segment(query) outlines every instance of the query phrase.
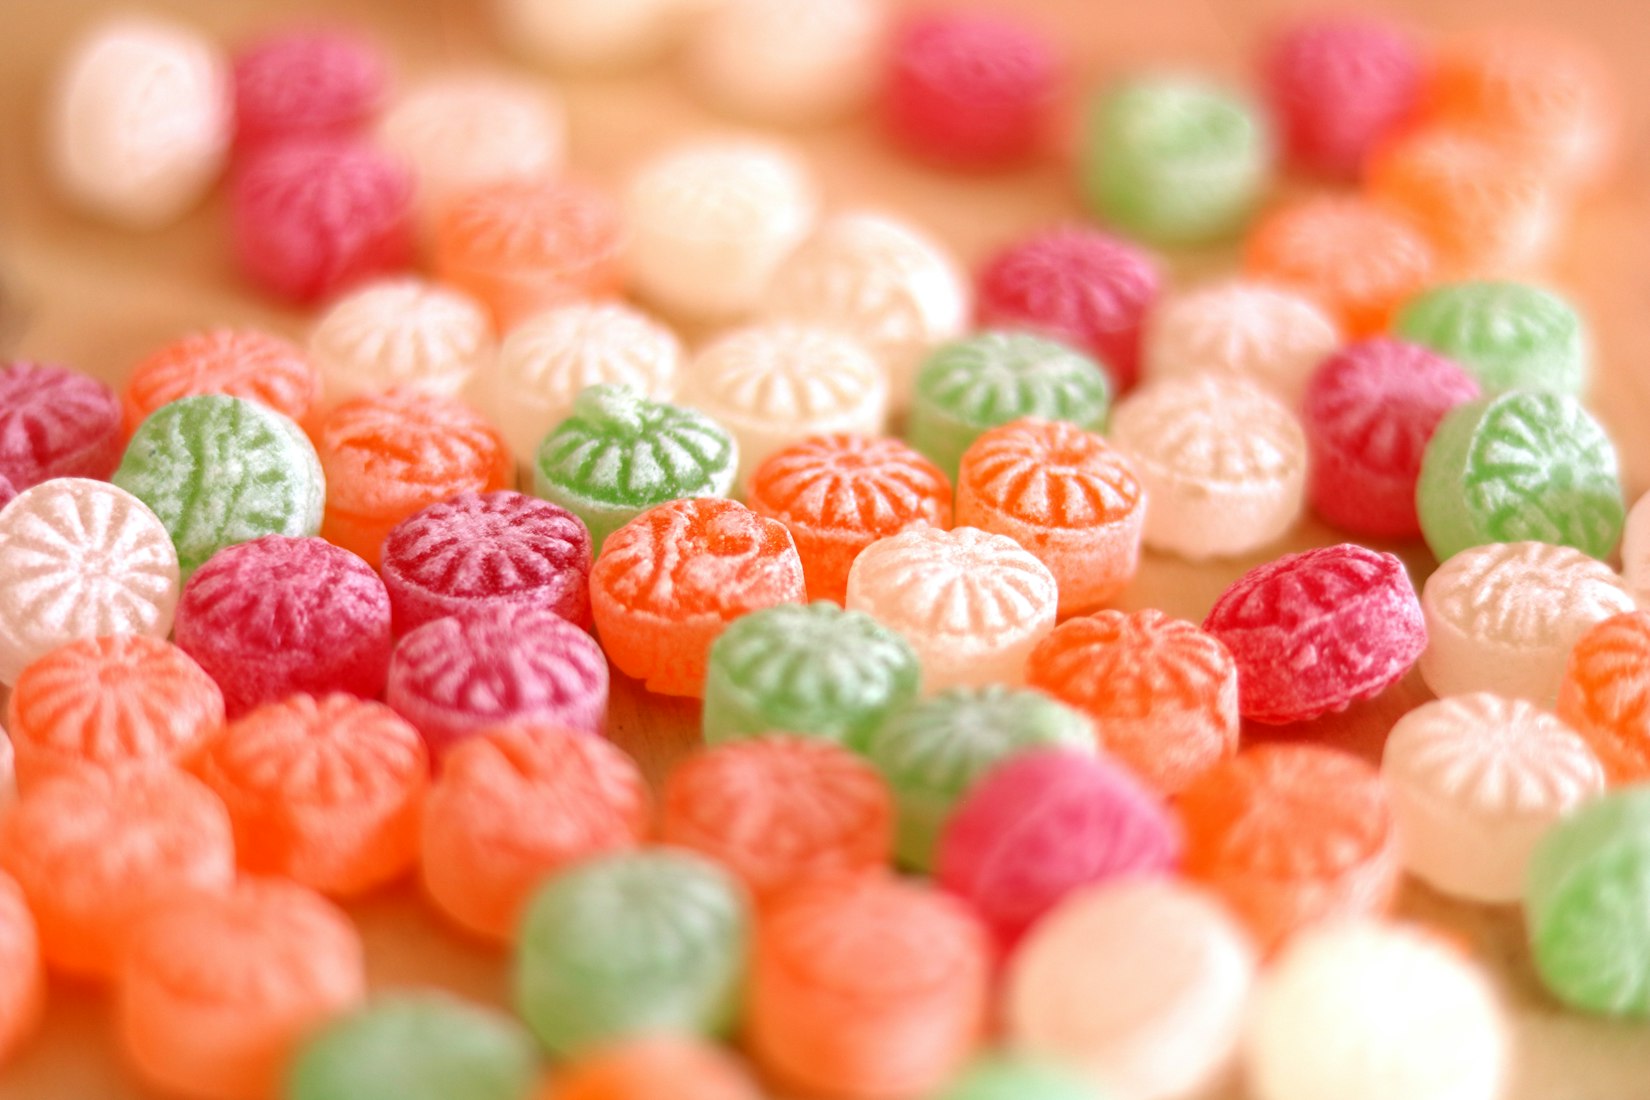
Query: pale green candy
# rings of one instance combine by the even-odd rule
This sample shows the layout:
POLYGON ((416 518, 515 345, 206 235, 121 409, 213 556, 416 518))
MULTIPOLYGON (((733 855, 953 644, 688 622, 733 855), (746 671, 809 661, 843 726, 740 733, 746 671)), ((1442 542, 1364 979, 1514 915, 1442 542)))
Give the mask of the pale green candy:
POLYGON ((185 579, 218 550, 267 535, 313 536, 320 532, 326 485, 317 452, 299 427, 288 418, 256 402, 222 395, 185 397, 162 406, 139 424, 111 481, 144 502, 163 522, 177 550, 181 575, 185 579))
POLYGON ((1241 229, 1257 209, 1272 175, 1273 145, 1262 116, 1248 100, 1230 90, 1193 78, 1164 75, 1132 79, 1099 95, 1089 115, 1081 157, 1082 185, 1090 207, 1103 219, 1139 237, 1161 243, 1199 243, 1229 237, 1241 229))
POLYGON ((288 1100, 529 1100, 539 1072, 536 1048, 531 1036, 512 1017, 467 1003, 442 992, 418 992, 387 996, 325 1025, 302 1045, 289 1071, 283 1095, 288 1100))
POLYGON ((1104 1100, 1103 1094, 1074 1071, 1054 1062, 1027 1055, 1000 1055, 979 1058, 931 1100, 1104 1100))
POLYGON ((755 611, 735 621, 722 632, 711 648, 703 709, 703 740, 713 744, 780 731, 825 737, 859 750, 893 709, 916 696, 920 679, 920 661, 908 642, 867 614, 844 610, 832 602, 821 601, 806 605, 788 604, 755 611))
POLYGON ((1058 342, 1026 333, 987 331, 940 346, 924 361, 917 378, 907 433, 909 441, 955 480, 962 454, 979 435, 994 427, 1028 416, 1070 421, 1090 431, 1104 429, 1112 397, 1106 372, 1092 359, 1058 342))
POLYGON ((1547 391, 1577 395, 1585 389, 1589 372, 1589 341, 1581 317, 1569 303, 1549 291, 1517 282, 1478 281, 1439 286, 1420 295, 1400 310, 1392 325, 1396 336, 1426 346, 1455 361, 1473 374, 1487 393, 1518 389, 1547 391))
POLYGON ((552 877, 534 896, 522 924, 514 970, 518 1011, 543 1044, 558 1055, 569 1055, 603 1042, 652 1031, 719 1036, 733 1025, 741 1000, 749 946, 748 904, 742 888, 720 867, 688 852, 653 848, 587 860, 552 877))
POLYGON ((931 865, 938 836, 957 803, 991 768, 1012 754, 1040 747, 1059 747, 1094 752, 1097 738, 1086 715, 1037 691, 996 686, 954 688, 899 710, 872 734, 863 752, 884 776, 894 794, 898 816, 896 853, 902 865, 923 871, 931 865))
POLYGON ((1416 491, 1417 510, 1427 543, 1440 562, 1469 547, 1491 543, 1536 541, 1573 547, 1600 559, 1614 551, 1626 519, 1615 449, 1606 433, 1575 398, 1561 394, 1514 391, 1465 403, 1450 411, 1442 420, 1425 450, 1416 491))

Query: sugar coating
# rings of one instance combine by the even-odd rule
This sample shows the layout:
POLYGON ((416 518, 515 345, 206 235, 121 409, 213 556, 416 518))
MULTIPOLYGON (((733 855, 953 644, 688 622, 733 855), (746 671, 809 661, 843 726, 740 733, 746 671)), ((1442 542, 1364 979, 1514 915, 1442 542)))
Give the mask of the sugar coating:
POLYGON ((639 1038, 614 1044, 561 1067, 553 1080, 536 1096, 536 1100, 658 1100, 664 1096, 676 1100, 761 1100, 763 1093, 739 1060, 721 1047, 695 1039, 664 1035, 639 1038))
POLYGON ((1591 367, 1590 337, 1581 315, 1559 295, 1535 285, 1506 281, 1468 281, 1437 286, 1409 301, 1393 320, 1394 334, 1430 347, 1470 370, 1489 395, 1511 390, 1535 390, 1578 395, 1585 391, 1591 367))
POLYGON ((1607 566, 1572 549, 1538 542, 1491 543, 1468 549, 1445 561, 1424 584, 1421 601, 1430 644, 1418 663, 1425 682, 1440 698, 1482 690, 1551 707, 1557 695, 1569 651, 1589 628, 1609 617, 1633 610, 1634 603, 1619 577, 1607 566))
POLYGON ((683 851, 660 848, 598 857, 562 871, 539 888, 525 912, 515 964, 516 1008, 544 1046, 563 1057, 618 1039, 659 1031, 718 1037, 731 1028, 744 991, 751 920, 744 890, 733 877, 702 857, 683 851))
POLYGON ((166 901, 137 926, 119 970, 115 1015, 122 1047, 141 1078, 152 1086, 174 1094, 248 1100, 274 1095, 291 1054, 313 1028, 361 1003, 367 992, 362 940, 345 913, 305 888, 274 879, 243 879, 224 895, 185 895, 166 901))
POLYGON ((4 1064, 33 1033, 43 1013, 46 989, 37 930, 21 888, 8 876, 0 872, 0 1064, 4 1064))
POLYGON ((1058 600, 1058 583, 1045 565, 1011 538, 967 527, 946 531, 921 527, 875 542, 857 557, 848 577, 846 607, 868 613, 906 637, 922 662, 922 690, 929 694, 955 685, 1022 684, 1028 653, 1054 626, 1058 600))
POLYGON ((122 444, 119 407, 113 392, 105 383, 62 367, 23 361, 0 362, 0 472, 18 493, 49 479, 67 477, 106 480, 117 465, 122 444))
POLYGON ((1557 715, 1577 732, 1598 756, 1609 784, 1612 788, 1650 780, 1650 624, 1650 612, 1630 611, 1609 617, 1585 630, 1570 650, 1557 701, 1557 715))
POLYGON ((1208 284, 1170 296, 1149 316, 1143 349, 1143 374, 1148 382, 1205 375, 1232 377, 1255 382, 1292 408, 1297 406, 1315 367, 1342 343, 1337 324, 1308 296, 1285 288, 1247 280, 1232 280, 1208 284))
POLYGON ((698 141, 656 154, 632 177, 625 195, 626 220, 632 231, 630 256, 633 289, 667 313, 701 320, 730 319, 754 310, 782 262, 810 231, 817 217, 818 198, 807 168, 783 145, 751 139, 698 141))
POLYGON ((1427 703, 1403 716, 1392 729, 1383 752, 1382 773, 1392 797, 1407 869, 1444 893, 1493 905, 1521 899, 1527 861, 1542 832, 1604 791, 1605 773, 1589 745, 1562 721, 1526 702, 1479 692, 1427 703))
POLYGON ((456 396, 476 371, 485 365, 495 351, 487 315, 479 303, 458 291, 410 277, 373 282, 340 299, 319 319, 308 340, 308 353, 323 379, 329 403, 400 387, 446 396, 456 396))
POLYGON ((26 666, 57 647, 78 639, 117 634, 167 635, 171 630, 179 592, 178 554, 165 525, 140 499, 114 485, 82 478, 54 479, 21 493, 0 511, 0 575, 9 578, 0 599, 0 683, 13 684, 26 666))
POLYGON ((374 41, 338 26, 269 32, 238 49, 233 59, 235 142, 238 151, 297 137, 344 136, 363 131, 386 100, 390 85, 389 60, 374 41))
POLYGON ((874 0, 730 0, 712 7, 694 23, 686 47, 686 65, 701 92, 723 113, 762 122, 789 125, 826 121, 854 111, 868 103, 877 87, 887 12, 874 0))
POLYGON ((318 370, 294 343, 254 328, 220 328, 192 333, 164 345, 139 362, 128 377, 123 396, 125 430, 132 434, 145 418, 161 406, 184 397, 215 393, 256 401, 304 426, 320 404, 322 384, 318 370))
POLYGON ((227 65, 214 43, 189 27, 168 21, 127 15, 101 20, 77 38, 54 78, 46 113, 47 155, 56 187, 86 212, 127 228, 155 228, 174 221, 201 199, 222 168, 232 129, 232 96, 227 65))
POLYGON ((1193 561, 1247 554, 1278 540, 1293 526, 1302 509, 1308 464, 1306 436, 1296 415, 1281 401, 1251 382, 1236 378, 1202 375, 1165 380, 1142 389, 1119 404, 1108 438, 1131 459, 1149 501, 1143 533, 1145 546, 1193 561))
POLYGON ((692 6, 680 0, 609 0, 597 5, 578 0, 503 0, 494 6, 500 41, 528 60, 545 66, 590 69, 614 69, 637 65, 654 59, 677 40, 692 6))
POLYGON ((1021 1053, 985 1055, 977 1058, 938 1094, 935 1100, 1101 1100, 1102 1095, 1074 1070, 1061 1061, 1021 1053))
POLYGON ((1007 1036, 1016 1049, 1060 1060, 1083 1073, 1092 1086, 1118 1090, 1117 1095, 1153 1100, 1192 1093, 1213 1080, 1233 1059, 1256 968, 1256 951, 1243 931, 1209 894, 1172 878, 1143 878, 1080 890, 1036 928, 1009 963, 1003 1007, 1007 1036))

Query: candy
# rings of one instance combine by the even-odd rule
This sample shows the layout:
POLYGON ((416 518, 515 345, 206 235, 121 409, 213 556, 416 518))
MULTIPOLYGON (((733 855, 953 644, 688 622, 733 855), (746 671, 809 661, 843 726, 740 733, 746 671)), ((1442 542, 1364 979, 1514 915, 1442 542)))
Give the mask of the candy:
POLYGON ((720 1035, 731 1026, 743 993, 750 922, 745 895, 736 881, 713 864, 687 852, 659 849, 589 859, 552 877, 533 897, 524 917, 515 964, 517 1010, 546 1048, 565 1057, 604 1042, 661 1030, 688 1035, 720 1035))
POLYGON ((1144 545, 1194 561, 1248 554, 1282 538, 1301 513, 1307 470, 1307 442, 1298 419, 1284 403, 1253 384, 1235 377, 1195 376, 1161 381, 1131 395, 1118 406, 1109 438, 1131 461, 1149 502, 1143 533, 1144 545))
POLYGON ((1641 604, 1650 603, 1650 502, 1650 492, 1639 497, 1627 515, 1620 549, 1623 573, 1629 589, 1641 604))
POLYGON ((38 935, 22 891, 10 877, 0 873, 0 1064, 4 1063, 30 1036, 40 1021, 46 992, 38 935))
POLYGON ((123 400, 126 433, 134 433, 143 420, 160 407, 181 398, 206 394, 221 394, 256 401, 304 426, 319 406, 322 386, 319 372, 298 347, 285 340, 254 328, 220 328, 188 335, 163 346, 140 362, 128 377, 123 400))
POLYGON ((892 712, 916 696, 920 672, 917 654, 902 637, 863 612, 845 611, 831 602, 784 604, 755 610, 732 622, 711 645, 704 694, 702 727, 705 743, 714 744, 779 730, 825 738, 858 750, 892 712))
POLYGON ((182 650, 157 637, 132 633, 85 638, 52 650, 26 667, 17 679, 9 700, 7 720, 18 792, 26 794, 50 779, 90 772, 123 772, 165 761, 190 767, 221 733, 225 718, 223 698, 216 685, 182 650))
POLYGON ((313 1028, 364 1000, 366 987, 362 941, 345 913, 306 889, 273 879, 244 879, 223 895, 184 895, 164 903, 136 928, 119 970, 116 1024, 126 1054, 143 1080, 168 1094, 229 1100, 256 1100, 275 1095, 291 1053, 313 1028))
POLYGON ((81 478, 53 479, 18 495, 0 511, 0 575, 8 579, 0 597, 0 684, 14 684, 24 667, 58 646, 80 639, 122 633, 164 636, 171 631, 179 589, 178 555, 167 529, 142 501, 116 486, 81 478))
POLYGON ((578 0, 501 0, 492 7, 499 25, 499 40, 533 62, 556 67, 608 68, 634 65, 652 59, 676 41, 686 10, 680 0, 607 0, 597 5, 578 0))
POLYGON ((1061 1063, 1023 1054, 989 1056, 977 1059, 937 1094, 936 1100, 1101 1100, 1101 1095, 1077 1074, 1061 1063))
POLYGON ((650 802, 646 784, 634 761, 609 742, 576 729, 550 724, 520 724, 487 730, 468 739, 449 752, 425 800, 422 821, 422 874, 425 891, 441 912, 468 931, 496 941, 514 937, 521 912, 534 890, 564 867, 582 859, 640 844, 650 830, 650 802))
POLYGON ((1209 769, 1181 793, 1177 805, 1187 838, 1182 872, 1216 892, 1249 929, 1262 949, 1269 952, 1301 928, 1343 918, 1384 913, 1399 888, 1401 857, 1389 796, 1378 772, 1354 756, 1317 745, 1281 743, 1251 747, 1209 769))
POLYGON ((184 25, 145 17, 121 16, 100 21, 76 40, 51 89, 46 118, 48 160, 55 183, 68 199, 88 213, 130 229, 156 228, 176 220, 203 197, 222 167, 232 127, 231 92, 226 64, 211 41, 184 25))
POLYGON ((1138 379, 1143 325, 1158 297, 1161 278, 1156 261, 1142 249, 1109 234, 1075 225, 1066 225, 1023 238, 993 255, 977 274, 977 323, 988 328, 1023 328, 1039 331, 1088 353, 1107 373, 1116 391, 1127 391, 1138 379))
POLYGON ((1136 612, 1104 611, 1062 623, 1035 648, 1027 665, 1027 683, 1089 716, 1101 745, 1160 793, 1173 796, 1213 765, 1236 752, 1239 738, 1237 664, 1223 642, 1193 624, 1152 609, 1136 612))
POLYGON ((1119 595, 1136 573, 1147 499, 1129 460, 1096 435, 1063 421, 1026 418, 989 430, 977 438, 963 454, 959 468, 956 507, 957 523, 1012 537, 1047 566, 1059 586, 1059 615, 1089 611, 1119 595))
POLYGON ((1495 1100, 1508 1077, 1509 1036, 1493 991, 1479 970, 1452 945, 1419 928, 1359 920, 1304 933, 1260 979, 1244 1031, 1243 1056, 1247 1079, 1257 1100, 1318 1100, 1329 1095, 1354 1100, 1381 1100, 1400 1096, 1417 1100, 1495 1100))
POLYGON ((711 498, 678 500, 650 509, 616 531, 604 545, 590 576, 593 618, 608 658, 625 675, 645 681, 647 689, 660 694, 702 696, 711 646, 728 623, 761 608, 802 601, 804 594, 802 566, 790 537, 781 524, 759 516, 733 501, 711 498))
POLYGON ((1575 398, 1560 394, 1515 391, 1458 405, 1439 424, 1425 450, 1417 487, 1417 510, 1429 548, 1441 560, 1483 543, 1535 540, 1574 547, 1601 559, 1615 550, 1626 519, 1616 453, 1608 434, 1575 398))
POLYGON ((1448 560, 1428 578, 1421 597, 1429 644, 1419 663, 1426 684, 1440 697, 1485 691, 1550 707, 1556 697, 1570 650, 1594 624, 1633 609, 1633 601, 1617 575, 1603 564, 1572 549, 1536 542, 1488 544, 1463 551, 1448 560))
POLYGON ((937 1090, 965 1061, 985 1026, 989 972, 987 933, 961 903, 914 883, 874 874, 803 885, 777 900, 759 925, 744 1043, 766 1075, 789 1092, 842 1097, 919 1096, 937 1090))
POLYGON ((533 487, 536 494, 563 507, 585 523, 598 554, 611 535, 653 507, 684 499, 727 496, 732 490, 739 449, 734 437, 711 418, 689 409, 649 400, 628 386, 604 384, 587 388, 573 402, 569 417, 545 437, 538 451, 533 487))
POLYGON ((711 6, 694 26, 687 45, 686 65, 700 92, 725 114, 781 125, 826 121, 851 112, 865 104, 874 92, 883 45, 885 10, 874 0, 735 0, 711 6))
POLYGON ((317 447, 327 478, 328 495, 322 534, 377 567, 385 538, 398 523, 428 506, 464 492, 490 492, 510 486, 513 472, 507 445, 490 424, 458 400, 403 389, 347 401, 329 413, 317 431, 317 447))
POLYGON ((1148 382, 1208 375, 1251 381, 1292 407, 1297 407, 1316 366, 1340 345, 1341 339, 1335 323, 1309 296, 1287 289, 1242 279, 1208 284, 1167 297, 1149 318, 1143 347, 1144 375, 1148 382))
POLYGON ((633 234, 630 253, 633 289, 668 313, 704 320, 729 319, 755 308, 780 265, 814 225, 818 200, 806 168, 785 147, 757 140, 719 140, 684 145, 653 156, 631 180, 626 195, 626 220, 633 234))
POLYGON ((698 852, 735 874, 760 903, 810 880, 876 870, 889 864, 893 831, 892 797, 882 777, 869 765, 842 747, 810 737, 774 735, 714 747, 686 760, 670 773, 663 792, 660 837, 664 843, 698 852))
POLYGON ((761 1100, 762 1093, 738 1060, 717 1046, 683 1037, 652 1036, 614 1044, 560 1068, 553 1081, 537 1096, 537 1100, 690 1100, 761 1100))
POLYGON ((297 138, 344 137, 363 131, 386 99, 390 80, 388 60, 371 40, 338 27, 278 31, 264 36, 239 49, 233 60, 235 143, 239 151, 297 138))
POLYGON ((954 478, 963 452, 984 430, 1028 416, 1067 420, 1091 431, 1104 427, 1110 404, 1110 388, 1105 373, 1094 361, 1064 345, 1027 333, 988 331, 942 345, 925 360, 919 372, 906 434, 910 442, 954 478))
POLYGON ((1650 776, 1650 713, 1647 709, 1646 687, 1650 687, 1650 613, 1631 611, 1609 617, 1587 629, 1570 650, 1557 701, 1557 715, 1572 727, 1596 753, 1611 787, 1645 782, 1650 776))
POLYGON ((0 472, 18 493, 49 479, 68 477, 106 479, 118 463, 122 444, 119 408, 113 391, 104 383, 61 367, 22 361, 0 363, 0 472))
POLYGON ((531 605, 500 603, 474 609, 463 616, 434 619, 402 637, 393 653, 384 700, 418 729, 438 761, 457 743, 491 726, 518 721, 551 722, 598 735, 605 726, 609 673, 601 650, 588 634, 551 611, 531 605))
POLYGON ((229 890, 234 874, 233 842, 228 816, 220 800, 198 780, 161 766, 124 773, 88 772, 44 783, 21 798, 0 821, 0 864, 19 883, 38 924, 42 954, 53 969, 77 978, 111 978, 138 921, 156 905, 187 892, 220 893, 229 890))
POLYGON ((1165 805, 1124 768, 1092 755, 1053 748, 1021 752, 994 768, 962 798, 943 830, 936 853, 936 881, 945 889, 968 901, 1005 948, 1012 947, 1050 910, 1080 887, 1128 876, 1172 872, 1182 843, 1178 825, 1165 805))
POLYGON ((1028 653, 1054 626, 1058 597, 1057 582, 1044 564, 1009 537, 965 527, 946 532, 931 528, 918 528, 875 542, 856 558, 847 580, 846 607, 869 613, 908 639, 922 663, 922 689, 927 694, 955 685, 1022 682, 1028 653))
POLYGON ((1316 514, 1338 528, 1358 534, 1389 538, 1414 538, 1422 533, 1415 496, 1425 447, 1447 411, 1480 395, 1477 381, 1454 362, 1422 346, 1383 336, 1352 343, 1326 359, 1312 375, 1301 410, 1310 455, 1308 497, 1316 514))
POLYGON ((0 474, 0 509, 2 509, 16 497, 17 493, 15 488, 11 482, 4 474, 0 474))
POLYGON ((937 10, 910 17, 894 36, 884 92, 883 114, 886 131, 898 146, 920 157, 960 168, 997 168, 1027 161, 1041 150, 1052 129, 1052 113, 1064 74, 1054 46, 1042 33, 1017 20, 998 15, 954 10, 937 10))
POLYGON ((1171 878, 1142 878, 1084 890, 1074 894, 1033 931, 1009 962, 1003 1008, 1008 1039, 1017 1049, 1064 1060, 1097 1085, 1118 1089, 1121 1096, 1159 1098, 1197 1093, 1224 1070, 1234 1055, 1256 966, 1254 947, 1228 914, 1202 891, 1171 878))
POLYGON ((1603 791, 1604 772, 1589 745, 1557 719, 1525 701, 1479 693, 1430 702, 1404 715, 1391 731, 1384 748, 1381 771, 1391 795, 1407 869, 1444 893, 1487 903, 1516 902, 1522 895, 1527 860, 1543 831, 1603 791))
POLYGON ((375 281, 341 299, 322 316, 309 338, 309 353, 324 382, 329 403, 400 387, 445 396, 455 396, 492 354, 493 346, 487 316, 479 304, 461 293, 412 277, 375 281))
POLYGON ((1455 283, 1436 287, 1410 301, 1393 321, 1394 334, 1432 348, 1471 371, 1486 391, 1493 394, 1516 389, 1580 395, 1585 390, 1590 370, 1590 340, 1584 322, 1575 309, 1557 294, 1525 283, 1480 281, 1455 283))

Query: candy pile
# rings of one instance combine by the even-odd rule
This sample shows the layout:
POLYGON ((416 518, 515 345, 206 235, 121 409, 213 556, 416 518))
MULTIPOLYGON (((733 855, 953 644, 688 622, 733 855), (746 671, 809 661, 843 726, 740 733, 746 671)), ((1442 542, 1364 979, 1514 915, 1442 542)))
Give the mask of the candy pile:
MULTIPOLYGON (((249 285, 316 311, 304 343, 248 328, 186 334, 133 366, 121 394, 72 369, 24 361, 0 369, 0 663, 18 798, 0 819, 0 1056, 21 1046, 42 1009, 45 971, 107 987, 129 1066, 158 1095, 209 1100, 836 1100, 1167 1100, 1210 1088, 1239 1066, 1255 1100, 1495 1100, 1509 1082, 1509 1037, 1493 981, 1445 935, 1389 916, 1405 874, 1466 903, 1522 903, 1534 967, 1554 998, 1583 1012, 1650 1017, 1650 787, 1650 520, 1650 501, 1627 517, 1613 444, 1584 404, 1591 346, 1582 314, 1534 282, 1566 209, 1608 179, 1616 128, 1609 84, 1588 54, 1547 37, 1488 29, 1432 47, 1380 20, 1307 17, 1268 42, 1253 95, 1197 76, 1126 72, 1095 90, 1075 151, 1075 183, 1096 223, 1057 223, 986 255, 971 286, 945 248, 903 218, 870 209, 827 210, 807 163, 772 136, 711 137, 652 152, 613 194, 567 167, 565 109, 547 81, 487 67, 399 82, 374 40, 316 26, 245 43, 231 60, 190 28, 132 16, 91 27, 64 62, 47 117, 51 173, 67 202, 118 226, 164 226, 228 173, 226 242, 249 285), (451 925, 510 954, 517 1019, 434 990, 370 991, 348 902, 412 876, 451 925), (613 677, 701 706, 703 744, 653 787, 606 736, 613 677), (1145 555, 1224 563, 1237 578, 1197 624, 1153 609, 1120 610, 1145 555), (1437 696, 1396 721, 1377 766, 1316 736, 1415 670, 1437 696), (1242 240, 1241 273, 1192 286, 1172 278, 1173 248, 1242 240), (1353 541, 1276 556, 1306 508, 1353 541), (1440 564, 1417 590, 1404 561, 1360 541, 1424 540, 1440 564), (1280 171, 1316 181, 1310 198, 1272 199, 1280 171)), ((892 147, 931 164, 983 174, 1049 159, 1073 81, 1055 41, 1006 15, 936 9, 902 20, 873 0, 502 0, 504 40, 556 67, 642 64, 680 43, 696 90, 725 114, 792 126, 874 110, 892 147)))

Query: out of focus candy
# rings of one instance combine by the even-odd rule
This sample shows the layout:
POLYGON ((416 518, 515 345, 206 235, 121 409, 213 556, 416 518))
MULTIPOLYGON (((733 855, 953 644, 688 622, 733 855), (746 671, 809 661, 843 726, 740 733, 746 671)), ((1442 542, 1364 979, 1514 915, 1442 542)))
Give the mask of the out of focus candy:
POLYGON ((388 60, 372 40, 340 28, 323 28, 283 30, 260 37, 237 51, 233 60, 235 143, 238 152, 296 138, 349 136, 363 131, 386 100, 390 78, 388 60))
POLYGON ((46 990, 37 929, 22 892, 9 876, 0 873, 0 1064, 4 1064, 31 1035, 41 1019, 46 990))
POLYGON ((615 1043, 558 1067, 554 1077, 537 1096, 536 1100, 687 1100, 761 1100, 763 1094, 736 1056, 711 1043, 684 1037, 657 1035, 615 1043))
POLYGON ((106 480, 118 464, 122 445, 118 406, 112 390, 102 382, 62 367, 24 361, 0 362, 0 472, 18 493, 51 478, 71 477, 106 480))
POLYGON ((322 385, 319 372, 299 348, 285 340, 256 329, 219 329, 187 335, 160 348, 139 362, 128 378, 124 393, 125 425, 127 433, 134 433, 143 420, 161 406, 184 397, 213 393, 256 401, 306 427, 320 402, 322 385))
POLYGON ((864 106, 874 92, 883 44, 885 9, 877 0, 728 0, 711 6, 693 27, 687 46, 687 66, 701 91, 716 107, 731 115, 783 125, 829 120, 864 106))
POLYGON ((690 8, 679 0, 604 0, 600 4, 581 0, 497 0, 493 5, 502 43, 531 61, 550 66, 594 69, 623 67, 653 60, 678 38, 690 8))
POLYGON ((937 1100, 1102 1100, 1103 1095, 1062 1061, 1044 1059, 1033 1055, 1015 1054, 1011 1055, 988 1055, 977 1059, 937 1094, 937 1100))
POLYGON ((1430 347, 1471 371, 1487 393, 1495 394, 1516 388, 1578 395, 1585 391, 1591 366, 1590 340, 1584 322, 1575 309, 1555 293, 1522 282, 1461 282, 1436 287, 1411 300, 1394 318, 1393 331, 1398 336, 1430 347))
POLYGON ((453 290, 410 277, 374 282, 337 301, 321 318, 309 337, 309 354, 324 383, 328 400, 334 403, 354 397, 379 393, 397 387, 446 396, 456 395, 493 354, 493 344, 485 313, 478 303, 453 290))
POLYGON ((1557 702, 1558 715, 1589 744, 1598 757, 1611 787, 1650 781, 1650 698, 1650 612, 1632 611, 1614 615, 1590 627, 1571 647, 1557 702))
POLYGON ((1146 382, 1210 375, 1236 378, 1258 384, 1292 408, 1297 406, 1315 367, 1340 345, 1340 334, 1334 321, 1305 293, 1253 281, 1235 280, 1209 284, 1168 296, 1150 315, 1143 345, 1143 371, 1146 382))

